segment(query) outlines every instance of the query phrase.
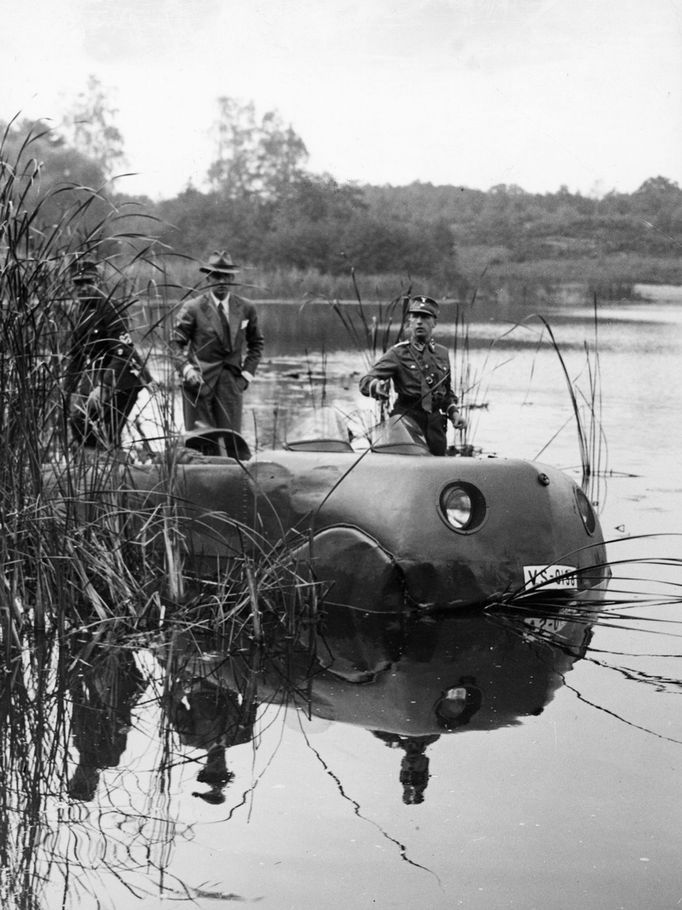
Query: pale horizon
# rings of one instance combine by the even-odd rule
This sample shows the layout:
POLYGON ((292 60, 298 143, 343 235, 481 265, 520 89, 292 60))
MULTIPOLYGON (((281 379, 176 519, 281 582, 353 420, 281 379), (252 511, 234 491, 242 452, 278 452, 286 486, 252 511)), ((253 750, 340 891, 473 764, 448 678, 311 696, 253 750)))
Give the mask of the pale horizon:
POLYGON ((487 190, 498 184, 514 184, 531 193, 552 193, 564 186, 583 195, 601 196, 610 191, 633 193, 646 179, 661 176, 682 185, 682 0, 625 0, 619 3, 546 0, 432 0, 411 3, 380 0, 367 3, 263 0, 250 6, 218 0, 118 0, 69 0, 57 6, 48 0, 29 0, 21 6, 4 9, 0 44, 0 120, 19 116, 50 120, 56 127, 92 75, 98 79, 118 113, 115 122, 125 139, 126 169, 139 174, 118 181, 120 191, 157 199, 175 196, 190 184, 201 190, 215 151, 210 137, 219 95, 253 103, 259 116, 275 109, 308 146, 310 172, 331 174, 338 182, 401 186, 419 182, 487 190))

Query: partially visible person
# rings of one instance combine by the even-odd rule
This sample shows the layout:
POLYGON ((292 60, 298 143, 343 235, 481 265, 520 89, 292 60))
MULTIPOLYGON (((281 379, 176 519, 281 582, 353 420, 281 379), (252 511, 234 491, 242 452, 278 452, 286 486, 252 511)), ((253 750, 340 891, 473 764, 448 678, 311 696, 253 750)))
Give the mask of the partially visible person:
POLYGON ((448 419, 456 429, 465 428, 466 422, 457 408, 458 400, 453 391, 448 349, 432 340, 439 311, 438 303, 428 296, 415 296, 410 299, 408 306, 408 323, 409 339, 392 346, 358 383, 362 395, 385 401, 389 400, 389 381, 393 382, 396 399, 390 415, 403 415, 412 419, 423 435, 432 454, 439 456, 445 455, 447 447, 446 427, 448 419))
POLYGON ((422 736, 413 736, 376 730, 371 732, 376 738, 381 740, 391 749, 402 749, 404 753, 401 760, 399 779, 403 789, 402 795, 403 803, 410 805, 415 805, 423 803, 430 776, 429 767, 429 758, 426 753, 427 747, 435 742, 440 738, 440 734, 433 734, 422 736))
POLYGON ((73 280, 76 295, 70 351, 67 358, 64 387, 73 442, 86 447, 114 447, 120 445, 122 430, 142 388, 155 389, 155 383, 143 357, 132 342, 124 308, 104 292, 97 262, 85 257, 77 263, 73 280))
POLYGON ((253 380, 265 344, 254 305, 232 291, 238 271, 229 254, 224 252, 214 252, 200 269, 206 276, 207 286, 199 295, 184 302, 179 311, 171 337, 171 351, 175 366, 182 379, 184 419, 187 432, 201 426, 231 429, 239 434, 242 424, 243 394, 253 380))
POLYGON ((107 644, 98 645, 78 637, 69 647, 82 645, 82 651, 76 651, 70 664, 69 687, 72 705, 71 732, 74 747, 79 753, 78 761, 67 783, 67 792, 73 800, 90 801, 94 798, 102 770, 117 767, 127 746, 128 734, 132 726, 132 713, 146 686, 146 681, 138 667, 132 651, 107 644))
POLYGON ((171 724, 176 730, 183 745, 196 749, 206 750, 204 765, 199 770, 196 776, 197 781, 208 785, 211 790, 192 793, 207 802, 217 804, 224 802, 224 787, 234 779, 234 773, 228 769, 226 751, 230 747, 250 742, 253 738, 258 706, 256 699, 244 699, 244 694, 220 684, 219 680, 185 674, 182 670, 170 682, 163 704, 171 724))

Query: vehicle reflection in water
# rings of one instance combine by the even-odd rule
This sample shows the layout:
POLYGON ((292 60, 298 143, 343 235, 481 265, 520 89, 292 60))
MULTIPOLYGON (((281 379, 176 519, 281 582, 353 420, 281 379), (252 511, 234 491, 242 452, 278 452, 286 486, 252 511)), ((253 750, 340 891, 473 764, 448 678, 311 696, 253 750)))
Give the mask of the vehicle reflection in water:
MULTIPOLYGON (((443 735, 511 726, 520 723, 523 717, 541 714, 575 661, 584 656, 591 636, 591 616, 584 606, 578 611, 552 609, 547 612, 509 611, 450 615, 413 619, 335 607, 325 618, 315 638, 314 649, 298 645, 271 652, 256 671, 258 702, 282 705, 303 715, 360 727, 401 754, 397 776, 402 786, 402 801, 411 804, 423 802, 429 779, 428 747, 443 735)), ((243 691, 243 661, 207 653, 184 654, 186 676, 203 675, 204 684, 225 692, 243 691)), ((245 709, 243 696, 240 717, 253 717, 255 698, 253 678, 245 709)))
MULTIPOLYGON (((278 634, 258 646, 238 636, 226 642, 200 642, 193 633, 156 634, 118 642, 115 636, 92 640, 82 633, 17 660, 3 690, 2 760, 5 800, 0 848, 6 859, 3 888, 15 891, 12 906, 38 908, 51 905, 41 897, 48 881, 56 876, 64 889, 64 906, 77 905, 83 894, 93 895, 112 874, 127 888, 143 893, 155 885, 173 894, 194 893, 172 861, 179 843, 194 839, 193 822, 178 811, 178 774, 189 764, 196 783, 191 793, 209 805, 221 805, 233 780, 228 750, 250 741, 256 750, 263 730, 290 713, 358 726, 396 752, 396 800, 415 805, 425 800, 429 779, 429 747, 443 736, 513 725, 542 712, 574 663, 584 655, 591 635, 591 616, 569 611, 484 613, 414 618, 333 608, 318 626, 291 638, 278 634)), ((239 782, 242 799, 250 784, 239 782)))

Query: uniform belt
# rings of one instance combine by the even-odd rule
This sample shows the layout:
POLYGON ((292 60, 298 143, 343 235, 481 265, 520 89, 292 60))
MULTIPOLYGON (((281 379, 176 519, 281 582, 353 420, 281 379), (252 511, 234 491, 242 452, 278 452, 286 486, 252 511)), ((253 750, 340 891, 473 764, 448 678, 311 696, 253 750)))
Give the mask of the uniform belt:
POLYGON ((399 396, 396 400, 396 406, 407 408, 419 408, 421 405, 421 401, 420 397, 413 397, 399 396))
MULTIPOLYGON (((396 400, 396 407, 410 409, 423 410, 423 399, 420 397, 409 397, 399 396, 396 400)), ((432 397, 432 408, 426 408, 427 411, 433 412, 437 412, 441 409, 443 398, 436 393, 434 393, 432 397)))

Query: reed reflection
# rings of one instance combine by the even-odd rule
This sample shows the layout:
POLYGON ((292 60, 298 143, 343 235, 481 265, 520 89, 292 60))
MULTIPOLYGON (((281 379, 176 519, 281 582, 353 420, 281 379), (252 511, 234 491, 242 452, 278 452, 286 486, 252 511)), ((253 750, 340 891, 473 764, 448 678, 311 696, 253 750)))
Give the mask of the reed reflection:
POLYGON ((62 704, 53 697, 50 653, 42 639, 37 636, 25 649, 15 636, 7 634, 9 622, 3 622, 4 654, 3 672, 0 678, 0 773, 3 784, 0 797, 0 906, 36 910, 42 906, 41 894, 46 866, 44 844, 46 838, 45 805, 48 795, 53 793, 63 767, 63 754, 59 747, 66 737, 67 717, 62 704))

